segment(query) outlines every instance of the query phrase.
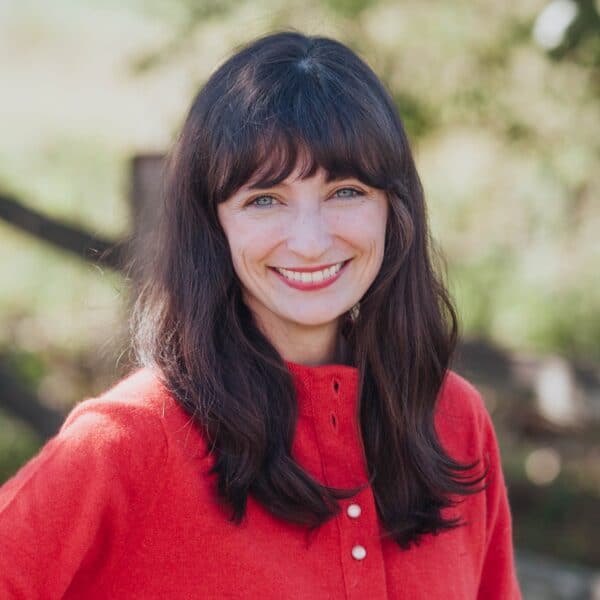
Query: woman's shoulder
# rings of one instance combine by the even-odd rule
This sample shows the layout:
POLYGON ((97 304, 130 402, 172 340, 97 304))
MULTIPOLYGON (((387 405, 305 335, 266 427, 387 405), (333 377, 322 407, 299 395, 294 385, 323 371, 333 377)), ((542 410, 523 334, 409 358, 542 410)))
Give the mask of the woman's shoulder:
POLYGON ((448 370, 441 387, 437 402, 437 410, 455 417, 471 419, 476 416, 482 416, 487 410, 481 394, 474 384, 459 374, 452 370, 448 370))
POLYGON ((161 399, 164 393, 153 374, 144 368, 130 373, 119 380, 109 388, 97 395, 85 397, 71 409, 57 434, 49 441, 50 446, 70 448, 73 454, 100 455, 107 461, 112 457, 130 455, 135 445, 142 445, 143 441, 152 439, 152 443, 147 445, 146 457, 151 458, 153 454, 157 460, 163 460, 167 452, 167 442, 159 417, 161 399))
POLYGON ((452 449, 463 454, 470 455, 480 452, 485 445, 493 427, 490 415, 481 394, 475 386, 468 380, 452 370, 448 370, 437 399, 435 418, 436 429, 441 440, 447 449, 452 449))
POLYGON ((96 396, 87 397, 74 406, 62 427, 67 425, 74 419, 84 414, 94 415, 98 417, 103 416, 125 421, 135 421, 139 427, 149 426, 153 423, 183 418, 182 410, 160 378, 151 368, 136 368, 119 379, 111 386, 96 396))
POLYGON ((95 396, 85 398, 73 407, 67 416, 56 438, 95 452, 106 452, 110 453, 134 450, 137 446, 144 449, 143 454, 149 459, 153 454, 156 460, 164 461, 177 434, 191 426, 191 419, 179 405, 155 372, 148 368, 137 368, 116 381, 112 386, 95 396))
POLYGON ((152 371, 148 369, 138 369, 126 375, 98 395, 86 397, 75 405, 68 414, 58 434, 63 435, 68 431, 85 428, 87 424, 93 424, 99 436, 105 435, 116 436, 123 435, 135 429, 151 428, 158 421, 161 403, 166 401, 165 391, 152 371))
POLYGON ((112 502, 117 496, 130 497, 152 493, 156 482, 147 477, 148 473, 158 474, 165 470, 170 454, 168 437, 160 416, 165 393, 152 374, 144 370, 133 372, 96 397, 85 398, 73 407, 59 430, 2 488, 5 505, 21 498, 20 491, 27 489, 33 494, 47 494, 51 503, 55 487, 57 498, 72 498, 81 503, 86 499, 93 503, 112 502))

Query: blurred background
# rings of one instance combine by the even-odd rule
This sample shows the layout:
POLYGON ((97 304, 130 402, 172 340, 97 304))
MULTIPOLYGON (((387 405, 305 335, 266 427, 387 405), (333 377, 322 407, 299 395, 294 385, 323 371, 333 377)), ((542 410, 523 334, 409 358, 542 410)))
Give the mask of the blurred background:
POLYGON ((513 514, 519 573, 526 598, 600 598, 600 202, 600 74, 600 1, 583 0, 457 1, 321 0, 256 0, 252 2, 225 0, 53 0, 52 4, 25 0, 0 0, 0 484, 11 476, 56 431, 68 410, 81 399, 100 393, 128 371, 129 275, 119 268, 120 259, 132 250, 123 242, 158 195, 161 157, 169 148, 196 92, 212 71, 239 45, 272 30, 293 27, 305 33, 333 36, 355 49, 379 74, 393 94, 410 137, 427 196, 432 232, 447 261, 448 281, 460 314, 464 337, 454 366, 481 389, 497 428, 513 514))

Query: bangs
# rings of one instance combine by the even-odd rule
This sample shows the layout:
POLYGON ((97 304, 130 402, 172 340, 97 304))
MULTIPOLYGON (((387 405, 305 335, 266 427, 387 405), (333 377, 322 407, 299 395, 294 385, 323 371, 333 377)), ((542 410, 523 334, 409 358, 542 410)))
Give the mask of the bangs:
POLYGON ((309 77, 304 77, 302 84, 283 90, 276 88, 261 100, 255 92, 246 103, 242 97, 233 100, 216 129, 220 134, 213 144, 218 150, 212 154, 209 189, 212 202, 223 202, 245 184, 263 188, 272 187, 284 181, 298 168, 301 179, 313 176, 319 167, 324 170, 328 181, 349 177, 354 177, 372 187, 386 190, 391 188, 399 171, 398 150, 393 133, 393 124, 373 107, 379 105, 362 95, 348 91, 342 92, 309 77))

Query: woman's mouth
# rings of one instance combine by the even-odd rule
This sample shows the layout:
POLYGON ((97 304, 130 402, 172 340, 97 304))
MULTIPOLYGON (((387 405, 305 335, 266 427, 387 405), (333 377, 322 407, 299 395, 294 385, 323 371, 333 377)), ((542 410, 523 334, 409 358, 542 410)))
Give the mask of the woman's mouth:
POLYGON ((276 267, 269 268, 285 283, 289 286, 296 289, 307 291, 320 289, 330 285, 339 278, 351 259, 317 270, 312 270, 308 271, 304 268, 300 270, 287 269, 276 267))

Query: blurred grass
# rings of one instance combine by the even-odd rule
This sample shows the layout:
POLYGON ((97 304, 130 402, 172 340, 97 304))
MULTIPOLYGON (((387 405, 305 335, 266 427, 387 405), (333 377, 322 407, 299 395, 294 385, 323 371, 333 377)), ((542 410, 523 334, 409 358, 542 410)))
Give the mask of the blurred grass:
POLYGON ((0 410, 0 430, 2 434, 0 438, 0 482, 3 482, 13 475, 21 465, 38 451, 41 446, 42 441, 31 429, 21 422, 0 410))

